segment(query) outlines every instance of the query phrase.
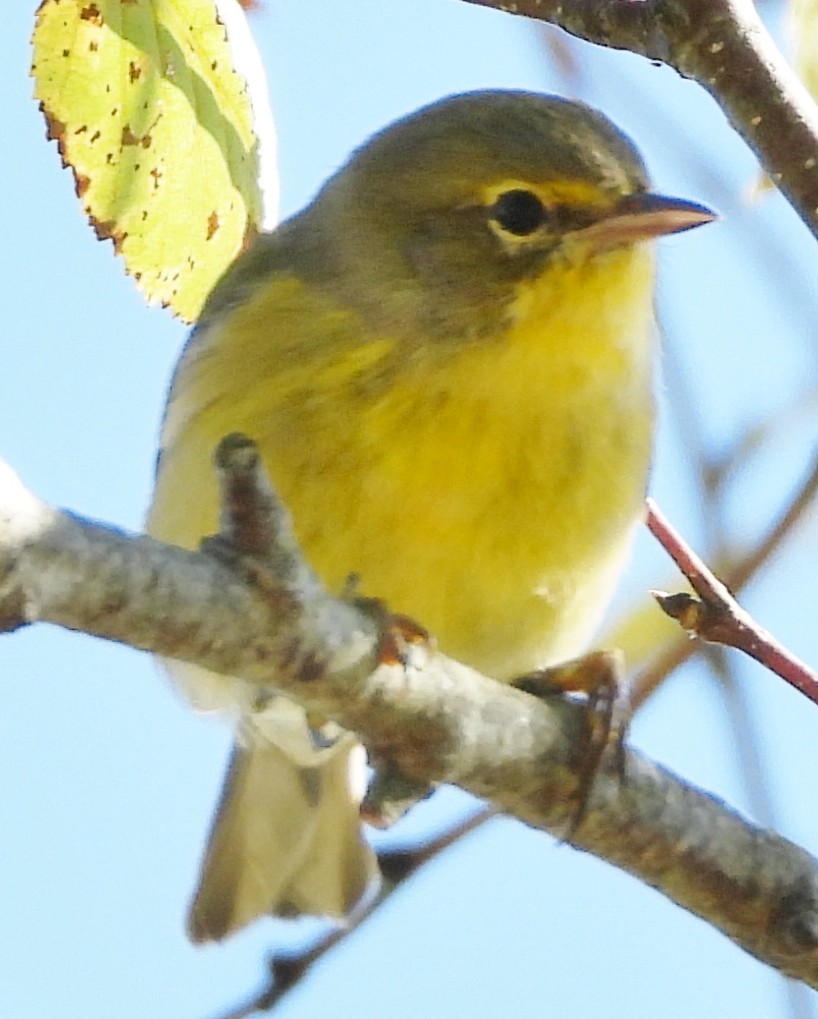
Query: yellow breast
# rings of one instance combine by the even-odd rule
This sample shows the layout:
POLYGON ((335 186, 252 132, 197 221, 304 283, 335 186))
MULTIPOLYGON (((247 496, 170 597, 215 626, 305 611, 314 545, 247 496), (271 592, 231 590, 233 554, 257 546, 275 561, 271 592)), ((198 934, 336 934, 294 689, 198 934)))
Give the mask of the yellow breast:
POLYGON ((391 609, 409 614, 433 632, 444 651, 502 679, 581 651, 606 603, 642 505, 651 448, 652 259, 645 247, 550 265, 543 278, 520 285, 516 300, 492 339, 438 341, 412 346, 368 334, 356 317, 309 293, 296 279, 275 279, 257 296, 199 334, 178 369, 171 397, 149 530, 160 538, 189 546, 216 529, 216 488, 211 472, 212 449, 222 435, 239 429, 257 440, 279 493, 287 504, 306 555, 331 590, 340 591, 350 574, 358 575, 360 592, 385 599, 391 609))

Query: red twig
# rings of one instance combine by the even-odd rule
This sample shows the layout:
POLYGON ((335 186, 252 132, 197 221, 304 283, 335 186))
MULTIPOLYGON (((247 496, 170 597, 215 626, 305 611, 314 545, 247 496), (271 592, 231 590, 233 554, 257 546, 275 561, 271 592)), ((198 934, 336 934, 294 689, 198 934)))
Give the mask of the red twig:
POLYGON ((739 606, 725 585, 721 583, 672 526, 653 501, 649 499, 647 524, 649 529, 687 578, 699 598, 684 593, 671 595, 654 592, 657 601, 665 612, 691 634, 709 642, 733 647, 746 653, 793 686, 814 702, 818 704, 818 675, 779 643, 775 638, 755 622, 749 614, 739 606))

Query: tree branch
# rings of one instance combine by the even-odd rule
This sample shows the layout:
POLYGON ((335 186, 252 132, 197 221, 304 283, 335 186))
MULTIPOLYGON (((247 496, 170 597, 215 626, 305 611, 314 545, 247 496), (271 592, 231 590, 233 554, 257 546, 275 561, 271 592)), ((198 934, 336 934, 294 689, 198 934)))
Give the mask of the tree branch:
MULTIPOLYGON (((222 490, 271 510, 270 514, 242 507, 255 522, 250 526, 230 524, 225 530, 258 536, 257 522, 275 542, 262 556, 224 555, 225 533, 212 551, 189 553, 142 537, 134 538, 43 505, 7 471, 0 476, 0 616, 7 630, 42 620, 129 644, 286 692, 309 709, 357 732, 367 747, 418 782, 451 782, 534 826, 561 836, 572 822, 583 773, 582 737, 587 728, 584 706, 563 698, 543 701, 484 677, 421 644, 413 644, 405 664, 379 664, 380 631, 375 621, 358 607, 325 594, 308 568, 293 563, 286 521, 248 443, 221 446, 222 490), (271 569, 275 562, 288 564, 281 579, 271 569)), ((756 828, 712 796, 690 786, 628 747, 604 761, 573 843, 631 873, 719 928, 747 951, 789 975, 818 987, 818 862, 786 839, 756 828)))
POLYGON ((472 3, 550 22, 587 41, 633 52, 667 64, 704 87, 722 108, 734 129, 742 136, 812 233, 818 237, 818 108, 765 29, 751 0, 515 0, 466 0, 472 3))

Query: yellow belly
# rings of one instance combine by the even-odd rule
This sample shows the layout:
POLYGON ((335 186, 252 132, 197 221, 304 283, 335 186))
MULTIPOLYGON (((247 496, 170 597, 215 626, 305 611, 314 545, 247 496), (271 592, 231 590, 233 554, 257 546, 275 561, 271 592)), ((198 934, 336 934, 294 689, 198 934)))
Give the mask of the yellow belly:
POLYGON ((216 488, 212 473, 212 449, 222 435, 239 429, 258 441, 275 485, 290 511, 305 554, 329 588, 338 592, 354 573, 361 593, 385 599, 391 609, 409 614, 433 632, 442 650, 500 679, 582 652, 610 595, 642 506, 651 452, 652 264, 648 250, 637 248, 550 270, 547 282, 525 284, 496 338, 406 345, 386 337, 365 336, 354 316, 307 297, 299 281, 283 278, 198 336, 174 383, 149 527, 153 535, 189 547, 217 529, 216 488))

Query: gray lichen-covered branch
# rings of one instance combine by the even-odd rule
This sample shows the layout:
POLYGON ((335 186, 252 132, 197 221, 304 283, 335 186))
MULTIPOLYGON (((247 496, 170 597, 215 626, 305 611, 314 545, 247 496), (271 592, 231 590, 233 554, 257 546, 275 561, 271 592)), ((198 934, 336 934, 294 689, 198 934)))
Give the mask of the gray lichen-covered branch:
MULTIPOLYGON (((222 534, 197 554, 125 534, 44 505, 6 468, 0 468, 0 627, 8 633, 29 623, 48 622, 198 664, 285 691, 310 710, 330 717, 358 733, 371 752, 419 783, 453 782, 531 825, 560 836, 570 829, 583 773, 584 706, 565 699, 542 700, 482 676, 436 652, 430 642, 411 642, 400 662, 383 652, 385 635, 379 616, 324 592, 295 548, 285 513, 260 471, 253 446, 235 438, 222 444, 219 460, 225 509, 222 534)), ((818 987, 818 863, 803 850, 773 833, 760 830, 713 797, 690 786, 628 747, 602 766, 572 844, 630 872, 718 928, 755 956, 789 975, 818 987)))

